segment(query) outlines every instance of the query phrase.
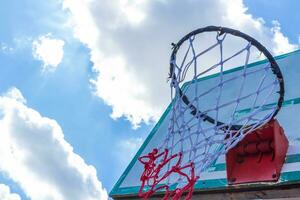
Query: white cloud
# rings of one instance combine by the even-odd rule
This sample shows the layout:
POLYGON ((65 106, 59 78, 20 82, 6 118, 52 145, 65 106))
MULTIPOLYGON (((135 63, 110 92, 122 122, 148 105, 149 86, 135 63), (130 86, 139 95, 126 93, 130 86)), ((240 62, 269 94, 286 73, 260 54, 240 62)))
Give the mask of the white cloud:
POLYGON ((71 9, 73 13, 69 23, 73 26, 75 36, 80 39, 81 42, 88 45, 88 47, 96 47, 96 45, 100 36, 100 32, 97 27, 93 20, 93 17, 89 10, 88 5, 92 2, 88 0, 84 1, 79 0, 71 1, 73 0, 66 1, 64 1, 63 6, 65 8, 71 9))
POLYGON ((11 88, 6 92, 5 96, 9 98, 13 99, 24 104, 26 104, 26 100, 23 96, 21 92, 17 88, 13 87, 11 88))
POLYGON ((1 115, 0 124, 1 133, 0 148, 0 172, 4 173, 14 181, 18 183, 28 197, 33 200, 104 200, 108 199, 107 193, 98 179, 96 170, 92 165, 87 165, 83 159, 73 151, 72 147, 64 138, 63 132, 56 121, 42 116, 36 111, 28 107, 24 103, 25 101, 20 91, 14 88, 6 94, 0 97, 0 111, 1 115))
POLYGON ((8 54, 13 53, 14 49, 5 43, 3 42, 1 42, 0 45, 0 52, 8 54))
POLYGON ((91 82, 95 88, 95 94, 100 97, 104 99, 108 105, 112 106, 113 110, 111 116, 115 119, 121 117, 126 113, 127 118, 132 122, 135 129, 139 123, 141 119, 145 118, 150 119, 153 115, 153 109, 147 106, 146 101, 139 98, 139 96, 142 98, 147 95, 147 91, 143 84, 142 84, 136 79, 134 74, 130 73, 126 67, 126 64, 123 58, 119 57, 115 57, 111 59, 104 59, 101 64, 108 67, 104 67, 101 71, 97 71, 98 76, 95 80, 91 80, 91 82), (109 83, 110 87, 101 87, 101 89, 98 87, 101 85, 105 86, 109 83), (118 94, 114 94, 116 89, 118 90, 118 94))
POLYGON ((18 194, 14 193, 11 193, 10 189, 7 185, 1 184, 0 185, 0 199, 3 200, 21 200, 21 198, 18 194))
POLYGON ((132 24, 138 24, 140 23, 144 20, 146 16, 145 8, 148 0, 131 1, 129 0, 119 0, 120 4, 121 10, 126 17, 128 21, 132 24))
POLYGON ((256 18, 249 14, 242 0, 220 0, 200 1, 190 0, 186 1, 178 0, 169 1, 165 0, 148 0, 138 1, 118 0, 114 1, 108 0, 99 1, 85 0, 64 0, 63 7, 71 13, 71 23, 76 37, 91 50, 91 60, 97 77, 90 81, 94 87, 94 93, 112 107, 112 118, 118 118, 124 116, 136 127, 142 122, 147 122, 158 119, 170 100, 169 87, 166 81, 168 70, 168 63, 172 42, 176 42, 186 33, 197 28, 209 25, 221 25, 238 29, 251 35, 261 42, 275 54, 285 52, 297 47, 289 42, 282 33, 279 24, 268 28, 262 18, 256 18))
POLYGON ((46 34, 48 35, 41 36, 36 40, 34 40, 32 44, 33 50, 33 54, 34 58, 43 62, 43 71, 48 70, 52 71, 56 69, 61 62, 63 57, 64 51, 63 49, 64 45, 64 41, 59 39, 56 39, 52 38, 50 34, 46 34))
POLYGON ((297 49, 298 47, 298 45, 290 43, 288 38, 284 36, 282 32, 281 31, 280 23, 278 21, 274 21, 272 22, 273 24, 272 31, 274 35, 273 39, 274 45, 274 46, 273 50, 275 54, 280 54, 293 51, 297 49))

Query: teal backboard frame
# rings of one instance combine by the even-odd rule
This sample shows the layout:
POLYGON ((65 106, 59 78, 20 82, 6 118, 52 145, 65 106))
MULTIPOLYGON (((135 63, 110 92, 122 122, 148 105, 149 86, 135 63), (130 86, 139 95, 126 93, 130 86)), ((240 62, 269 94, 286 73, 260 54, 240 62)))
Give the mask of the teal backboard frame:
MULTIPOLYGON (((286 93, 281 112, 276 117, 283 127, 290 143, 286 159, 278 182, 274 183, 262 183, 248 184, 240 187, 248 188, 251 187, 271 187, 291 184, 300 183, 300 50, 292 52, 275 57, 275 58, 283 73, 285 84, 286 93), (299 133, 299 137, 298 139, 297 133, 299 133), (297 86, 298 79, 299 81, 297 86)), ((143 155, 154 147, 155 143, 154 139, 157 135, 162 134, 161 130, 163 129, 168 120, 168 116, 171 110, 171 103, 165 111, 160 119, 150 133, 113 188, 110 193, 110 197, 116 197, 137 196, 139 188, 139 176, 143 166, 138 162, 138 158, 143 155)), ((226 173, 226 168, 224 156, 221 156, 209 167, 207 171, 203 172, 201 177, 195 185, 195 191, 222 190, 230 189, 236 186, 230 186, 227 184, 226 173)), ((266 63, 266 60, 259 61, 249 64, 248 67, 255 67, 266 63)), ((228 74, 236 72, 242 69, 242 67, 236 67, 224 72, 224 74, 228 74)), ((212 79, 218 76, 218 74, 215 74, 199 79, 200 82, 212 79)), ((247 109, 239 111, 242 112, 247 112, 247 109)))

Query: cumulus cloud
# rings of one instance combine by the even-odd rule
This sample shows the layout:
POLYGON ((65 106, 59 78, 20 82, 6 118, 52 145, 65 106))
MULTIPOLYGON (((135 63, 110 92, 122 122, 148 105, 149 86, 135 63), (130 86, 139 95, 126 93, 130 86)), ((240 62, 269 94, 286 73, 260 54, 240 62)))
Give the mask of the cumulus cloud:
POLYGON ((51 34, 46 34, 48 35, 41 36, 37 39, 33 41, 32 45, 33 49, 33 56, 34 58, 43 62, 42 66, 44 71, 48 70, 52 71, 56 69, 61 62, 64 54, 64 50, 63 49, 64 45, 64 41, 59 39, 55 39, 51 37, 51 34))
POLYGON ((73 27, 75 36, 91 50, 91 59, 94 71, 98 75, 90 81, 94 87, 94 94, 102 99, 112 107, 112 118, 118 118, 124 116, 136 127, 142 122, 148 122, 152 120, 157 120, 170 100, 169 89, 166 79, 168 72, 168 63, 172 42, 176 42, 186 33, 197 28, 209 25, 221 25, 238 29, 251 35, 260 41, 275 54, 286 52, 295 49, 296 45, 290 43, 280 30, 280 25, 276 24, 272 27, 267 27, 262 18, 256 18, 248 13, 247 9, 242 0, 219 0, 201 1, 189 0, 185 1, 177 0, 170 1, 166 0, 146 0, 140 1, 118 0, 113 1, 109 0, 98 1, 82 0, 64 0, 63 8, 70 12, 70 23, 73 27))
POLYGON ((8 54, 11 53, 13 53, 14 49, 5 43, 1 42, 0 45, 0 52, 8 54))
POLYGON ((72 146, 64 139, 64 135, 60 127, 56 121, 42 116, 36 111, 28 107, 25 103, 26 102, 20 91, 13 87, 10 91, 0 97, 0 111, 1 115, 0 124, 1 133, 0 148, 0 171, 5 174, 19 185, 30 199, 35 200, 95 200, 108 199, 107 192, 102 186, 101 182, 97 178, 97 174, 96 170, 93 166, 86 164, 84 160, 74 152, 72 146))
POLYGON ((288 38, 284 36, 282 32, 281 31, 280 23, 277 21, 272 21, 273 25, 272 29, 271 29, 274 35, 273 39, 274 45, 273 50, 275 54, 280 54, 292 51, 297 49, 298 47, 298 45, 290 43, 288 38))
POLYGON ((11 88, 6 92, 5 96, 11 99, 13 99, 24 104, 26 104, 26 100, 23 96, 21 92, 17 88, 13 87, 11 88))
POLYGON ((14 193, 11 193, 10 189, 7 185, 3 184, 0 184, 0 199, 3 200, 21 200, 21 198, 18 194, 14 193))

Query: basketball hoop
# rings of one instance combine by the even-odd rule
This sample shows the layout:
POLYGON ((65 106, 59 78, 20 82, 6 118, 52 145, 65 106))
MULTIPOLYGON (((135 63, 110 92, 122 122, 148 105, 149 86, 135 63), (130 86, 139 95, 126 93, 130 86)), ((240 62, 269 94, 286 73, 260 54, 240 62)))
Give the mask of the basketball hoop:
POLYGON ((224 154, 234 147, 249 134, 270 122, 277 114, 281 108, 284 97, 284 81, 279 66, 266 48, 255 39, 239 31, 224 27, 208 26, 191 32, 182 38, 178 43, 173 45, 173 50, 170 61, 170 71, 169 75, 170 81, 172 104, 172 109, 167 136, 162 140, 161 145, 154 149, 148 154, 138 159, 144 166, 144 171, 141 177, 141 187, 138 195, 145 200, 157 192, 165 192, 164 199, 172 198, 177 200, 186 193, 185 200, 191 199, 194 186, 201 175, 220 155, 224 154), (225 71, 231 68, 228 63, 243 60, 241 73, 229 78, 224 78, 225 71), (266 64, 259 68, 252 69, 249 63, 256 55, 253 51, 268 58, 266 64), (208 88, 203 88, 198 83, 200 79, 214 73, 219 79, 208 88), (260 81, 256 83, 251 83, 252 88, 246 87, 249 76, 261 76, 260 81), (240 84, 238 90, 232 91, 228 88, 228 83, 240 84), (243 113, 238 110, 240 105, 249 107, 248 111, 243 113), (214 42, 206 48, 200 44, 207 42, 208 38, 214 42), (270 106, 266 102, 271 98, 277 100, 276 104, 270 106), (230 91, 229 99, 222 96, 225 91, 230 91), (215 61, 207 67, 203 61, 215 61), (231 45, 225 42, 229 39, 233 41, 231 45), (207 96, 214 100, 207 103, 207 96), (202 35, 204 42, 199 42, 202 35), (235 50, 234 47, 240 45, 239 49, 235 50), (227 45, 234 50, 229 51, 227 45), (213 51, 214 56, 210 56, 213 51))

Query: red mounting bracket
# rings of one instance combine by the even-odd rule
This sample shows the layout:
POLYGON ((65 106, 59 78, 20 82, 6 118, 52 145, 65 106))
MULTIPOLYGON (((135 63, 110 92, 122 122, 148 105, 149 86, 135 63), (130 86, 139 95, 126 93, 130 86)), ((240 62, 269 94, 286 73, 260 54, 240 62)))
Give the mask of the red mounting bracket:
POLYGON ((226 164, 227 176, 228 184, 236 184, 256 182, 277 181, 280 175, 281 169, 283 165, 287 151, 288 147, 288 141, 284 133, 283 128, 279 124, 277 120, 272 120, 262 127, 245 136, 245 138, 241 141, 233 148, 228 151, 226 155, 226 164))

